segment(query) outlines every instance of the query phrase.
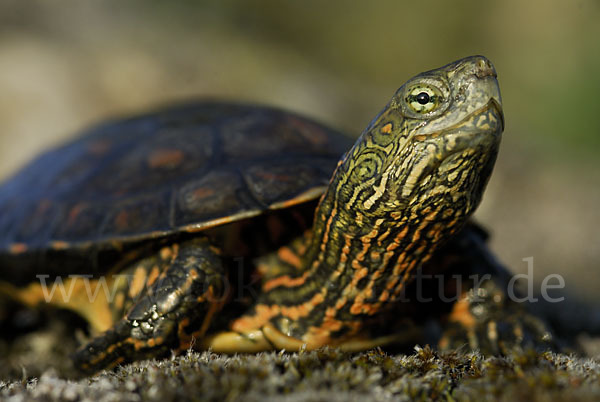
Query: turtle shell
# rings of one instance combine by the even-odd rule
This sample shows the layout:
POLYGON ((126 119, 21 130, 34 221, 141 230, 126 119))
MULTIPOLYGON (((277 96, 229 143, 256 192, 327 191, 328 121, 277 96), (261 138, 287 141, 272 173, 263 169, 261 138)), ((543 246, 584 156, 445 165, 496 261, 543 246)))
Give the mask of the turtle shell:
POLYGON ((43 154, 33 161, 0 187, 0 254, 8 255, 27 254, 34 250, 69 250, 107 243, 114 245, 166 236, 182 232, 191 232, 258 215, 270 209, 283 208, 317 198, 322 194, 339 158, 352 145, 349 137, 306 118, 273 108, 229 103, 201 102, 178 106, 131 118, 107 123, 91 130, 72 142, 43 154))

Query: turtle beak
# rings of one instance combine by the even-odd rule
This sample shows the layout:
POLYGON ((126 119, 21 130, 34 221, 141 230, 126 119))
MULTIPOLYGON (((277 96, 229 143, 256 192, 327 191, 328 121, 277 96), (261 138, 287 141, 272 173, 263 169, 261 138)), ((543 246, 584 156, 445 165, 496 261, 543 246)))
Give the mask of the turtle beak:
POLYGON ((473 73, 478 79, 482 81, 479 85, 483 88, 490 98, 489 106, 493 106, 496 110, 501 122, 501 132, 504 130, 505 124, 499 85, 497 79, 497 74, 495 69, 491 62, 485 57, 480 56, 476 57, 476 61, 473 66, 473 73))

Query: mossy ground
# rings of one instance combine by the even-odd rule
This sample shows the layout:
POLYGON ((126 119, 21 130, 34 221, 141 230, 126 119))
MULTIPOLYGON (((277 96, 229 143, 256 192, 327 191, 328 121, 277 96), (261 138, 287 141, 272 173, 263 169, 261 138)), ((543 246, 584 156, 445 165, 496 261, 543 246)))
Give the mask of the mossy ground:
POLYGON ((256 355, 226 356, 208 352, 200 353, 193 352, 171 359, 143 361, 79 380, 65 380, 51 370, 37 378, 19 381, 0 382, 0 396, 21 400, 122 400, 127 401, 150 400, 231 400, 265 401, 279 399, 298 401, 305 400, 348 401, 359 400, 532 400, 536 401, 557 400, 597 400, 600 396, 600 365, 594 360, 560 354, 520 351, 504 357, 484 357, 477 353, 460 353, 439 354, 426 347, 417 349, 414 354, 392 356, 376 350, 358 354, 348 354, 332 349, 301 353, 268 353, 256 355))
POLYGON ((9 341, 0 341, 0 399, 20 400, 100 400, 104 401, 175 400, 244 400, 251 401, 288 400, 292 401, 317 400, 333 401, 376 400, 486 400, 535 401, 600 400, 600 364, 594 359, 549 352, 541 353, 528 350, 515 350, 502 357, 485 357, 475 352, 439 353, 427 347, 417 347, 412 354, 391 355, 378 350, 352 354, 333 349, 296 353, 271 353, 229 356, 207 352, 199 353, 190 351, 184 355, 160 360, 143 361, 102 372, 90 377, 81 377, 71 368, 68 355, 76 346, 76 341, 63 321, 57 321, 45 328, 9 341))

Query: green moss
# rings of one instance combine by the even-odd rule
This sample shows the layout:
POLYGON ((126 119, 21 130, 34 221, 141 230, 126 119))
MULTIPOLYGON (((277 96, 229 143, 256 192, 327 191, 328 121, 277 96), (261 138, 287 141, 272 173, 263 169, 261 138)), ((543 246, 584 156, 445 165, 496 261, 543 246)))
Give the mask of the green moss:
POLYGON ((38 379, 0 382, 0 397, 16 396, 44 400, 78 399, 159 400, 267 400, 285 395, 294 400, 315 400, 342 401, 371 399, 384 400, 537 400, 592 400, 600 398, 600 366, 596 361, 568 355, 517 350, 504 357, 485 357, 477 353, 439 353, 427 347, 417 349, 412 355, 389 355, 377 350, 356 354, 350 354, 327 348, 316 351, 289 354, 276 352, 253 355, 228 356, 207 352, 201 353, 191 352, 171 359, 143 361, 76 381, 65 380, 50 369, 38 379))

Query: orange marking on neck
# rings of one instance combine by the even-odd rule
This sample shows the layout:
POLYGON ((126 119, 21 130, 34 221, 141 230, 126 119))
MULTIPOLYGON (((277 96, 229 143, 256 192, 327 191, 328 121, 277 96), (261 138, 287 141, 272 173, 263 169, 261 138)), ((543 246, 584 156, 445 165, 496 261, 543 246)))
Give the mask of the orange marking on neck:
POLYGON ((354 301, 354 302, 350 309, 350 313, 356 315, 362 313, 363 311, 364 304, 363 303, 364 299, 362 297, 358 296, 354 301))
MULTIPOLYGON (((327 243, 328 241, 330 229, 331 229, 332 221, 337 212, 335 208, 331 211, 331 213, 326 223, 325 229, 321 245, 321 251, 324 251, 327 243)), ((320 253, 319 260, 321 260, 322 256, 320 253)))
POLYGON ((350 254, 350 249, 352 238, 349 234, 344 234, 344 245, 341 252, 340 259, 340 263, 343 264, 347 262, 349 254, 350 254))
POLYGON ((332 317, 326 317, 320 326, 314 326, 309 328, 303 339, 312 349, 327 345, 335 345, 336 341, 331 338, 331 332, 340 330, 344 326, 350 326, 352 335, 355 332, 357 327, 346 321, 343 322, 332 317))
POLYGON ((310 241, 312 236, 312 232, 305 232, 303 236, 304 236, 304 241, 300 242, 300 244, 297 244, 296 251, 297 255, 302 255, 306 253, 308 245, 310 241))
POLYGON ((432 212, 431 212, 425 216, 420 224, 415 231, 412 238, 412 242, 414 243, 421 239, 423 237, 421 236, 423 229, 424 229, 428 226, 432 224, 430 223, 435 220, 437 217, 437 212, 436 211, 432 212))
POLYGON ((361 236, 360 240, 363 244, 361 252, 358 254, 352 262, 352 267, 358 270, 361 266, 358 262, 364 261, 366 255, 371 248, 371 243, 372 239, 376 237, 379 233, 379 227, 383 221, 378 219, 375 223, 374 228, 367 235, 361 236))
POLYGON ((367 285, 356 297, 350 311, 354 314, 366 313, 371 315, 377 313, 381 308, 381 303, 389 299, 389 291, 395 288, 400 278, 400 274, 397 270, 399 266, 402 266, 402 262, 405 257, 405 252, 400 256, 391 276, 386 284, 386 289, 380 296, 379 302, 372 304, 368 304, 364 303, 364 300, 373 297, 373 290, 376 279, 383 275, 389 261, 395 254, 393 251, 389 251, 384 254, 384 261, 380 266, 370 277, 369 283, 367 285))
MULTIPOLYGON (((417 260, 411 262, 403 268, 404 270, 404 274, 402 277, 401 281, 396 280, 397 286, 395 283, 395 287, 391 287, 388 289, 392 290, 393 294, 392 300, 395 300, 397 297, 404 289, 406 284, 409 280, 412 270, 416 266, 417 260)), ((398 278, 399 276, 395 277, 398 278)))
POLYGON ((336 303, 334 308, 329 307, 328 312, 330 309, 334 310, 334 315, 335 313, 335 311, 339 310, 346 304, 347 300, 347 298, 345 297, 341 297, 336 303))
POLYGON ((363 324, 361 321, 354 321, 350 322, 346 320, 342 322, 334 319, 330 319, 323 322, 321 326, 317 327, 310 327, 303 339, 305 339, 309 345, 313 345, 316 347, 327 345, 336 346, 343 344, 343 342, 357 333, 363 324), (343 338, 339 339, 331 339, 331 333, 340 329, 345 326, 348 330, 343 338))
POLYGON ((290 265, 296 268, 301 268, 302 264, 300 257, 296 254, 288 247, 283 246, 285 247, 281 247, 278 251, 278 256, 281 260, 290 265))
POLYGON ((262 262, 257 264, 256 270, 259 275, 259 276, 264 277, 271 271, 271 267, 269 264, 262 262))
POLYGON ((365 299, 361 299, 356 301, 351 308, 350 311, 353 314, 364 314, 373 315, 377 313, 381 310, 381 302, 372 303, 363 303, 365 299))
POLYGON ((454 209, 450 208, 446 208, 442 213, 442 217, 445 219, 447 219, 451 217, 455 213, 454 209))
POLYGON ((394 289, 400 278, 397 276, 396 276, 390 280, 390 281, 386 283, 386 287, 385 285, 386 290, 390 290, 394 289))
POLYGON ((253 315, 247 315, 237 319, 231 323, 231 327, 232 331, 243 332, 254 329, 258 329, 265 325, 270 319, 278 314, 280 310, 278 305, 273 305, 271 306, 263 304, 257 304, 255 307, 255 311, 253 315))
POLYGON ((276 287, 282 286, 287 287, 293 287, 301 285, 305 283, 307 278, 310 276, 311 272, 307 271, 298 277, 291 277, 288 275, 283 275, 269 280, 265 282, 262 286, 263 291, 267 292, 271 290, 276 287))
MULTIPOLYGON (((401 283, 405 282, 408 278, 408 274, 412 268, 416 263, 416 261, 412 261, 408 263, 404 260, 405 256, 404 252, 400 257, 397 264, 393 267, 392 278, 386 285, 386 289, 391 290, 395 289, 398 282, 402 279, 401 283), (404 276, 400 276, 402 272, 405 272, 404 276)), ((402 288, 403 286, 399 287, 402 288)))
POLYGON ((370 243, 372 239, 378 235, 379 231, 380 223, 377 223, 373 230, 366 235, 361 237, 361 241, 364 243, 370 243))
POLYGON ((355 281, 355 285, 362 279, 368 275, 369 271, 366 267, 364 267, 355 274, 352 280, 353 284, 355 281))
POLYGON ((320 327, 323 330, 327 331, 329 336, 329 334, 334 331, 337 331, 342 328, 343 324, 343 322, 332 317, 325 317, 325 318, 320 327))
POLYGON ((381 294, 379 298, 379 301, 384 302, 388 300, 389 296, 389 292, 386 290, 384 290, 381 294))
POLYGON ((381 244, 390 234, 390 230, 389 228, 385 230, 382 235, 377 238, 377 244, 381 245, 381 244))
POLYGON ((283 306, 280 308, 281 314, 288 318, 292 320, 296 320, 301 317, 307 317, 314 307, 322 303, 325 299, 323 293, 317 293, 308 301, 302 304, 295 306, 283 306))
POLYGON ((393 211, 395 212, 391 212, 390 215, 393 218, 391 219, 397 220, 401 218, 402 217, 402 213, 397 211, 393 211))
MULTIPOLYGON (((319 253, 317 257, 313 261, 311 265, 310 271, 306 272, 307 277, 313 274, 319 267, 323 260, 325 252, 326 246, 328 240, 333 218, 337 213, 336 208, 333 208, 325 224, 325 227, 322 239, 319 248, 319 253)), ((321 214, 321 221, 324 221, 326 217, 324 214, 321 214)), ((321 202, 322 202, 324 198, 321 198, 321 202)))
POLYGON ((391 251, 386 251, 384 254, 382 265, 387 266, 387 263, 388 265, 390 259, 395 255, 395 252, 391 251))
MULTIPOLYGON (((388 246, 382 262, 375 271, 371 274, 367 285, 355 298, 350 310, 352 314, 368 313, 373 314, 379 310, 379 304, 372 305, 363 303, 365 299, 373 297, 373 290, 376 279, 381 278, 388 266, 389 261, 395 254, 394 250, 400 245, 395 242, 388 246)), ((365 236, 361 237, 363 244, 363 248, 353 262, 352 266, 356 269, 360 268, 358 261, 362 261, 367 252, 371 249, 370 244, 373 238, 377 237, 379 233, 379 227, 382 221, 377 221, 373 230, 365 236)), ((355 289, 359 281, 369 274, 369 270, 365 268, 356 273, 349 284, 344 290, 343 294, 349 294, 355 289)), ((371 251, 371 259, 377 259, 381 257, 380 253, 376 251, 371 251)), ((378 238, 379 242, 386 238, 391 231, 388 229, 378 238)), ((396 238, 405 235, 408 229, 404 228, 396 238)), ((392 277, 391 281, 395 280, 392 277)))
POLYGON ((399 256, 396 264, 394 267, 393 271, 393 275, 398 275, 400 271, 399 270, 400 267, 402 267, 402 265, 406 263, 406 252, 402 252, 399 256))
POLYGON ((405 237, 408 232, 408 226, 406 226, 397 234, 392 243, 387 246, 386 251, 392 251, 396 249, 400 245, 400 241, 405 237))

